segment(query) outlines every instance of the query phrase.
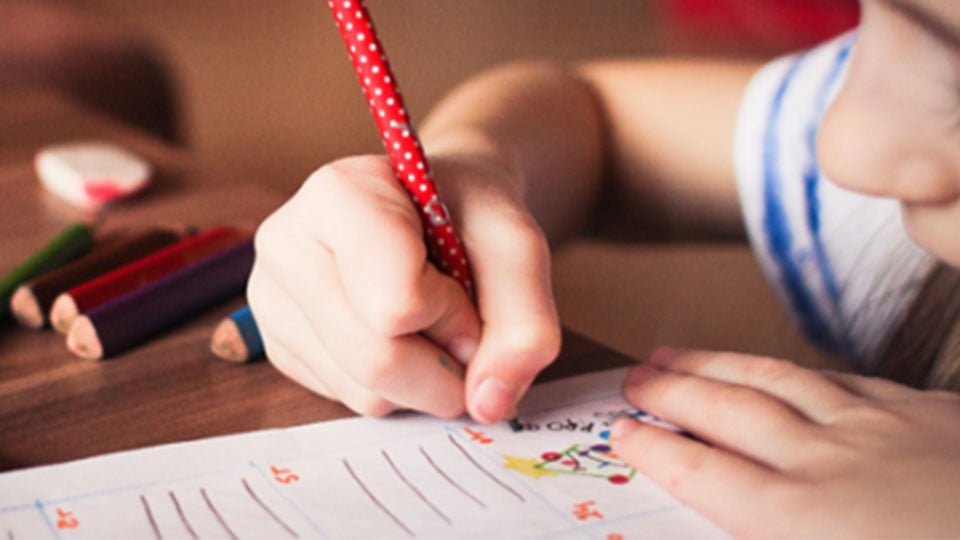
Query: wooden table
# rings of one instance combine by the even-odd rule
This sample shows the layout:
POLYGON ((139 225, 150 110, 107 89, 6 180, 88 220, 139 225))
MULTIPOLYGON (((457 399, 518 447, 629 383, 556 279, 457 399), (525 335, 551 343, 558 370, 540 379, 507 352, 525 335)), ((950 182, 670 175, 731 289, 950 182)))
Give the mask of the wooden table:
MULTIPOLYGON (((10 320, 0 324, 0 470, 54 463, 112 451, 270 427, 281 427, 351 415, 345 407, 314 395, 280 375, 266 362, 238 366, 215 359, 208 349, 208 339, 216 323, 243 302, 241 298, 195 318, 133 350, 104 362, 83 361, 68 353, 62 336, 51 331, 32 331, 15 326, 10 320)), ((48 94, 0 94, 0 190, 3 212, 0 222, 0 276, 7 272, 81 214, 42 190, 31 165, 36 151, 44 145, 82 139, 100 139, 120 143, 150 160, 159 170, 149 191, 105 214, 104 230, 136 224, 187 223, 202 226, 243 221, 258 222, 283 201, 279 195, 240 180, 226 181, 211 177, 185 150, 173 148, 96 115, 59 96, 48 94)), ((630 360, 571 334, 554 375, 620 365, 630 360)))

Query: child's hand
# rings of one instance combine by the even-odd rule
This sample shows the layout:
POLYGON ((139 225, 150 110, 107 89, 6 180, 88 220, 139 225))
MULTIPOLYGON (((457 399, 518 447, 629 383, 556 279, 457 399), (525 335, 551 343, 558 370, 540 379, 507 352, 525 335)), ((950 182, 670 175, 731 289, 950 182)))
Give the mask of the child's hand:
POLYGON ((458 416, 467 408, 478 421, 497 422, 526 389, 538 371, 554 359, 559 348, 559 327, 549 283, 549 251, 545 240, 522 204, 507 172, 461 160, 432 162, 436 174, 449 182, 444 193, 472 265, 480 312, 457 281, 441 273, 428 260, 419 210, 394 177, 385 157, 369 156, 341 160, 318 170, 293 198, 263 223, 256 236, 257 255, 247 294, 260 327, 268 357, 280 371, 315 392, 340 401, 361 414, 382 415, 398 409, 413 409, 444 417, 458 416))
POLYGON ((635 406, 680 425, 710 445, 658 428, 623 419, 614 426, 613 449, 669 492, 737 536, 782 538, 955 537, 960 529, 960 396, 941 392, 923 392, 883 380, 807 370, 786 362, 737 354, 663 350, 652 356, 650 364, 633 369, 624 386, 625 395, 635 406))

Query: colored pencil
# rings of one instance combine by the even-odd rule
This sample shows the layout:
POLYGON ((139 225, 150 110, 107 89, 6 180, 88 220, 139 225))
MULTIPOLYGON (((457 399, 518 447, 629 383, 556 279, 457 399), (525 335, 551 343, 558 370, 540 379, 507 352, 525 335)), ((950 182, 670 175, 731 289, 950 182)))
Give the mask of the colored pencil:
POLYGON ((472 275, 463 247, 453 228, 449 213, 433 181, 433 176, 419 140, 404 106, 397 81, 387 61, 384 49, 378 37, 370 15, 362 0, 329 0, 329 6, 368 103, 370 111, 379 131, 395 176, 418 205, 433 262, 443 271, 460 282, 472 297, 473 293, 472 275))
POLYGON ((256 322, 249 306, 245 306, 234 312, 217 326, 211 338, 211 352, 219 358, 233 362, 241 363, 251 361, 263 356, 264 348, 256 322))
POLYGON ((57 297, 51 310, 51 320, 54 327, 59 331, 66 333, 77 316, 193 263, 244 238, 249 236, 249 232, 230 227, 215 227, 130 263, 70 289, 57 297))
POLYGON ((73 287, 177 242, 182 236, 181 232, 171 228, 155 228, 122 237, 101 246, 97 246, 89 253, 55 270, 42 275, 19 286, 11 299, 10 306, 15 318, 24 326, 38 330, 47 324, 49 311, 56 297, 73 287))
POLYGON ((91 225, 84 223, 75 223, 70 225, 43 247, 25 261, 15 268, 0 281, 0 318, 4 318, 8 314, 10 298, 19 285, 34 278, 59 267, 81 256, 92 248, 94 240, 94 229, 91 225))
POLYGON ((205 309, 243 292, 253 263, 254 253, 252 239, 247 239, 191 265, 99 306, 76 318, 68 333, 67 343, 70 350, 83 358, 98 359, 114 356, 144 341, 151 336, 179 323, 205 309))

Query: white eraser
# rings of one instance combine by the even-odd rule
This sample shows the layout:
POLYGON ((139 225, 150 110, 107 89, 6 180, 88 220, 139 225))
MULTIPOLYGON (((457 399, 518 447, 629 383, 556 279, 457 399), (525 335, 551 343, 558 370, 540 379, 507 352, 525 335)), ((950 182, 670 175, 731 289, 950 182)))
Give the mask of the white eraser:
POLYGON ((47 147, 38 152, 35 161, 36 174, 46 189, 73 205, 86 209, 94 209, 117 199, 129 196, 143 189, 150 181, 151 167, 144 159, 115 144, 102 142, 79 142, 47 147))

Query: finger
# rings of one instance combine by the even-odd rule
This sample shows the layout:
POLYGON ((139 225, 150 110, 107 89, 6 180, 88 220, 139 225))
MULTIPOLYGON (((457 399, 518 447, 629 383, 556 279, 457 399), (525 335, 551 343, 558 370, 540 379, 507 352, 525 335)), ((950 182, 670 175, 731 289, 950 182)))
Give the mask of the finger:
POLYGON ((298 308, 268 276, 255 266, 249 281, 248 299, 258 321, 268 360, 283 374, 311 390, 329 399, 339 401, 357 413, 370 416, 383 416, 397 410, 398 406, 359 386, 331 360, 329 355, 298 308))
POLYGON ((357 317, 373 331, 382 335, 397 336, 429 329, 432 337, 465 364, 476 349, 480 331, 479 317, 466 291, 452 278, 443 274, 429 262, 418 208, 396 181, 385 159, 366 157, 338 161, 320 170, 307 181, 294 207, 298 219, 316 240, 324 245, 333 255, 344 291, 357 317))
POLYGON ((675 497, 736 536, 739 531, 756 530, 756 516, 780 515, 778 488, 783 485, 782 477, 763 466, 723 449, 707 445, 662 428, 646 425, 628 418, 622 418, 615 423, 611 431, 611 445, 616 453, 640 472, 675 497))
MULTIPOLYGON (((500 421, 514 406, 540 371, 557 357, 560 348, 561 332, 550 281, 550 254, 545 239, 529 216, 515 214, 472 224, 464 229, 470 231, 465 239, 477 286, 477 301, 483 320, 483 333, 479 348, 467 371, 467 404, 471 416, 479 422, 490 423, 500 421)), ((510 208, 505 208, 503 213, 511 214, 510 208)))
POLYGON ((458 416, 464 411, 462 369, 444 350, 417 334, 394 337, 379 336, 357 320, 339 281, 338 271, 328 251, 294 227, 287 227, 269 219, 261 226, 257 241, 258 251, 271 252, 262 258, 264 270, 277 282, 287 284, 292 289, 287 295, 300 311, 334 362, 358 385, 400 406, 444 417, 458 416))
POLYGON ((666 369, 749 387, 781 399, 814 421, 824 423, 834 417, 837 411, 858 404, 858 398, 832 380, 822 376, 819 372, 803 368, 789 361, 745 354, 663 348, 656 350, 649 360, 649 364, 666 369))
POLYGON ((642 410, 668 421, 713 444, 730 449, 772 467, 789 465, 798 447, 811 439, 815 425, 793 408, 777 398, 752 388, 679 372, 665 371, 650 365, 640 365, 629 372, 623 391, 626 399, 642 410))
POLYGON ((907 399, 917 394, 918 390, 895 382, 877 377, 870 377, 853 374, 830 371, 820 371, 822 375, 851 392, 863 397, 879 401, 894 401, 907 399))

